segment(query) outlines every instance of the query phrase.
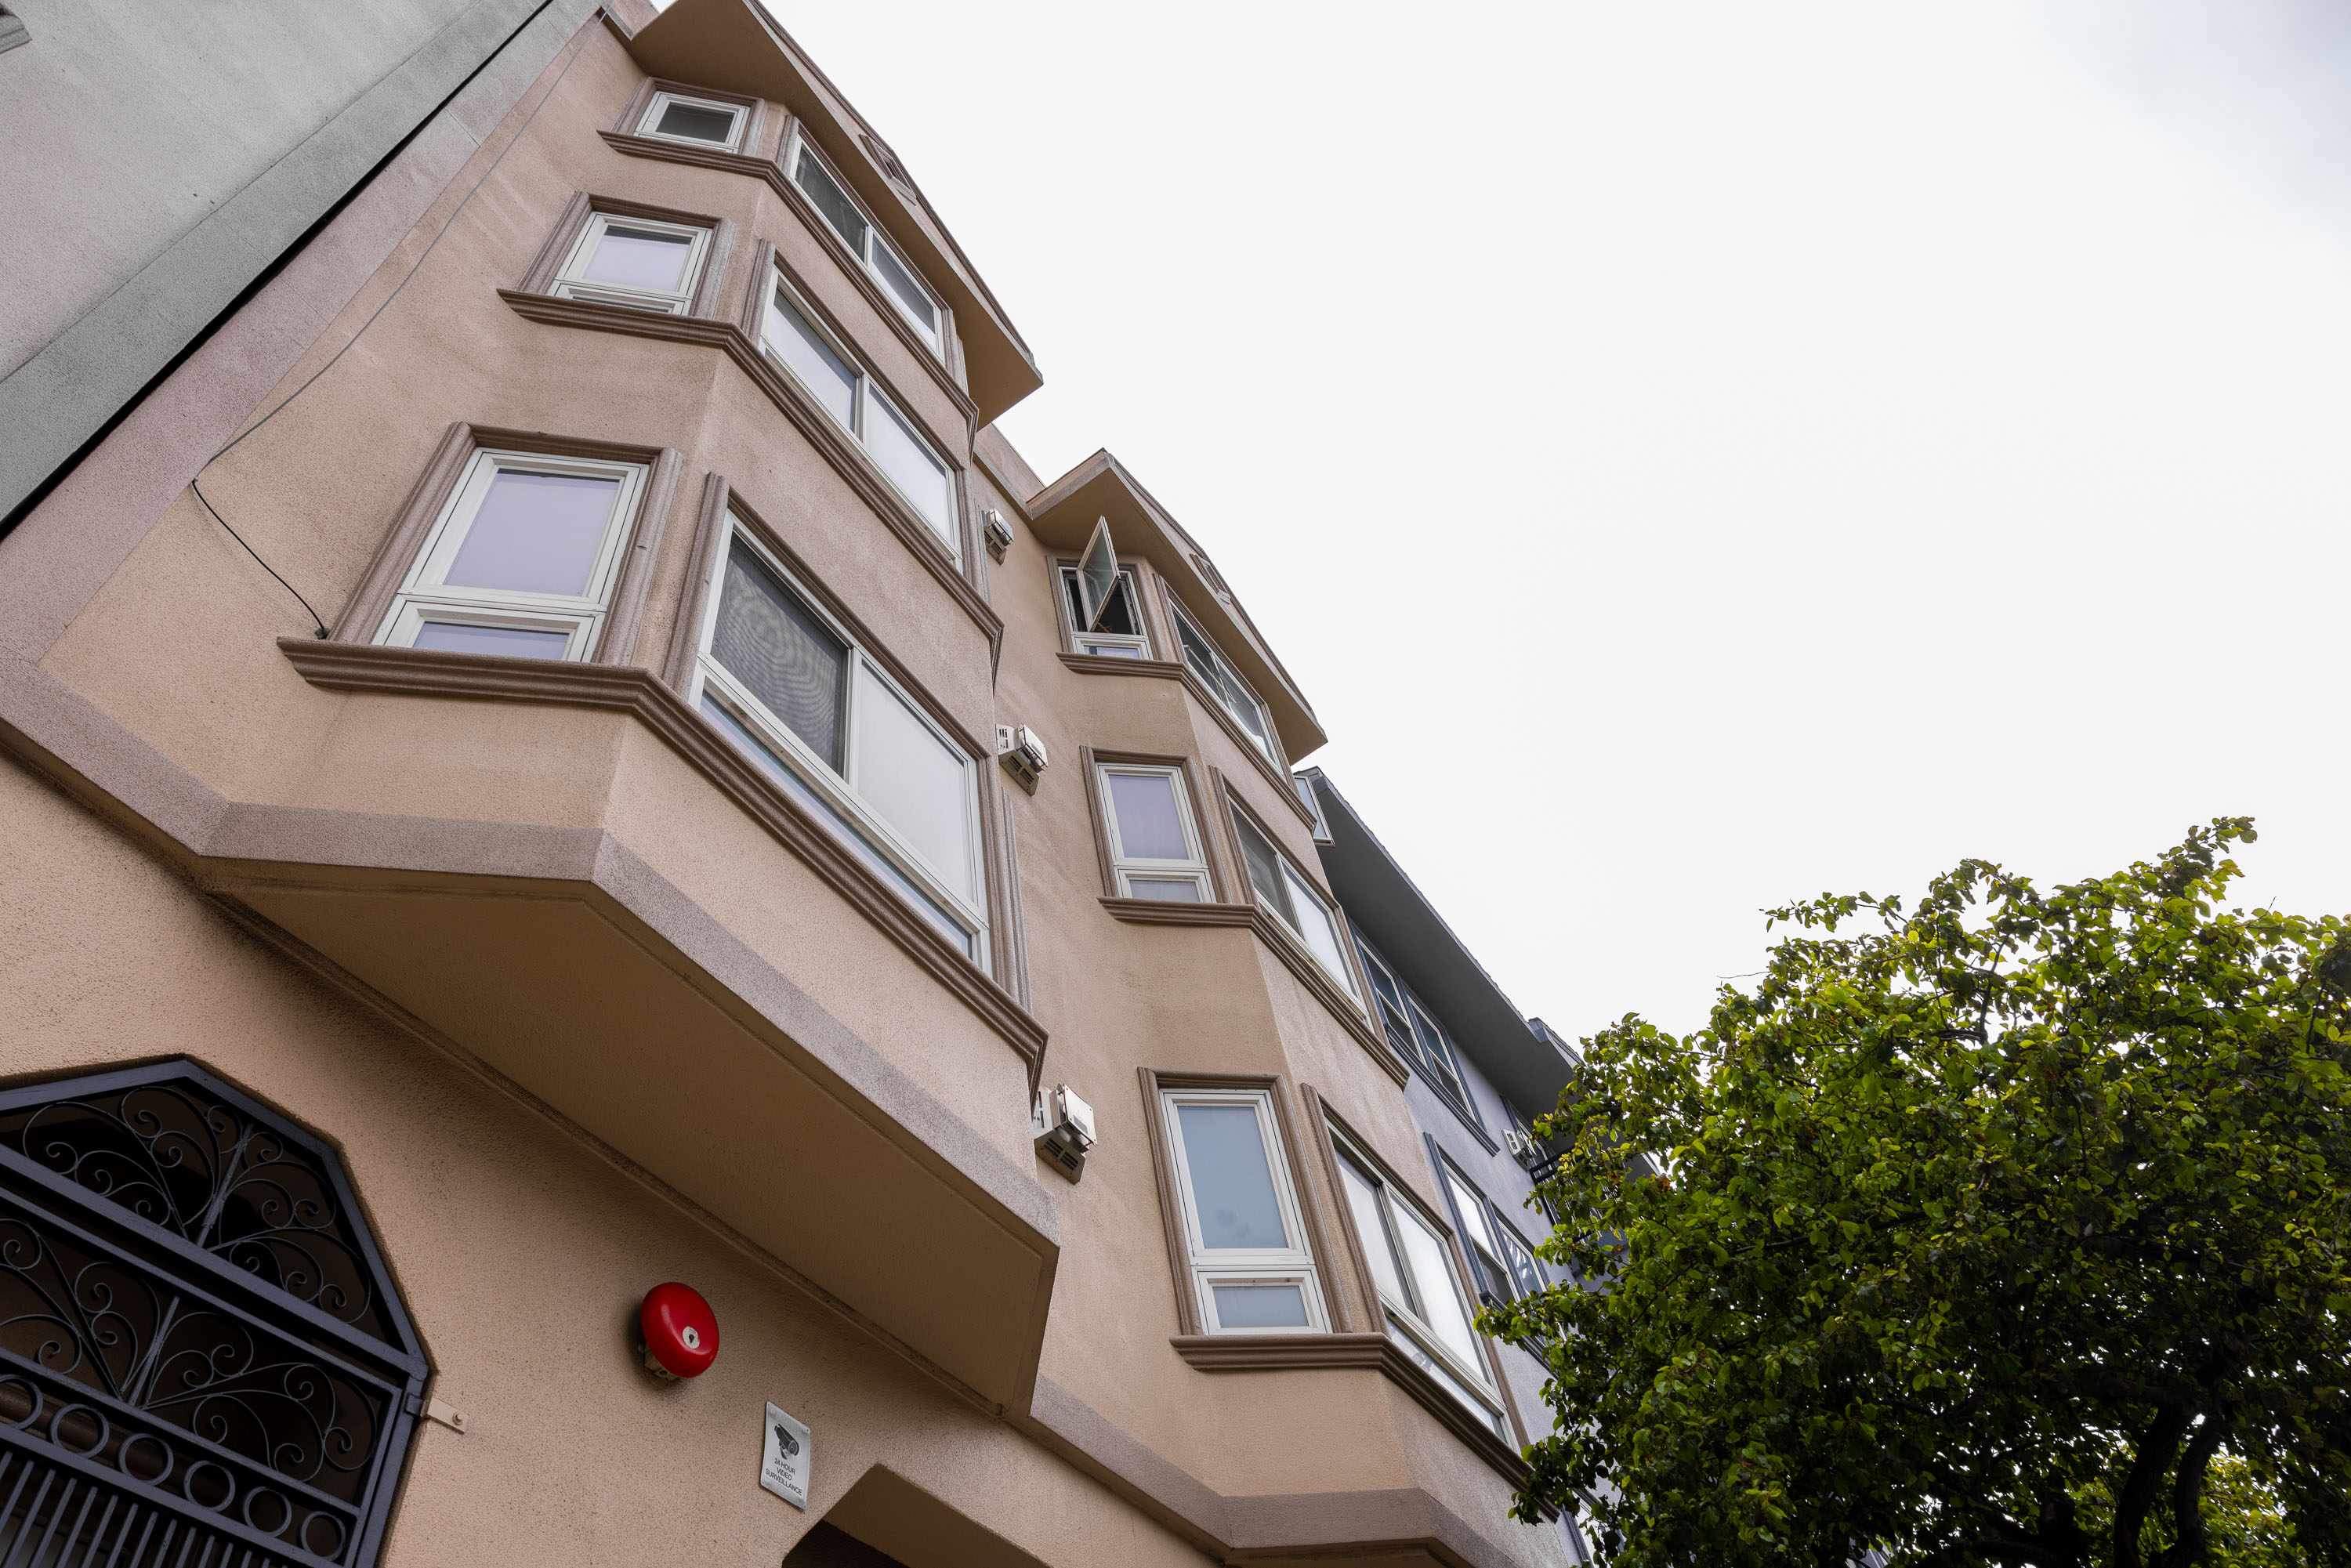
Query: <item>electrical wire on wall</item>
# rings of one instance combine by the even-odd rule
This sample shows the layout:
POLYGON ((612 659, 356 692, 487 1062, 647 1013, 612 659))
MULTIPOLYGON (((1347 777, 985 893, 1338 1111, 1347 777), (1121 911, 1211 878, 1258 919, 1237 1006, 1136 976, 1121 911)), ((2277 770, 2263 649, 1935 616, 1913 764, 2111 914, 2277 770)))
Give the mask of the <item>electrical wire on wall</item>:
MULTIPOLYGON (((250 424, 208 458, 188 486, 204 508, 255 560, 300 602, 316 625, 315 637, 324 640, 331 631, 305 596, 256 550, 201 490, 200 478, 214 464, 275 418, 328 372, 363 337, 418 273, 485 183, 524 136, 587 46, 583 35, 549 88, 507 144, 474 183, 395 287, 330 359, 258 420, 250 424)), ((497 53, 503 54, 553 1, 546 0, 519 26, 497 53)), ((477 75, 498 57, 495 54, 473 73, 477 75)))

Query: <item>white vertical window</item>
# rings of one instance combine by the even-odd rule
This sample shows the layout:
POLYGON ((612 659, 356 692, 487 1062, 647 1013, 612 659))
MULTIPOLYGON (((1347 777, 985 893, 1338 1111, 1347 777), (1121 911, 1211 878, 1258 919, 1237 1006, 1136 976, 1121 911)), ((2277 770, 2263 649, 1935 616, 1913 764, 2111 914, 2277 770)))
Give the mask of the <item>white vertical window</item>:
POLYGON ((1173 1153, 1191 1279, 1201 1322, 1208 1333, 1322 1332, 1328 1326, 1311 1256, 1267 1090, 1164 1090, 1160 1108, 1173 1153))
POLYGON ((1100 763, 1095 770, 1119 896, 1171 902, 1199 903, 1212 899, 1208 868, 1181 770, 1175 768, 1100 763))
POLYGON ((1170 601, 1184 661, 1259 752, 1270 760, 1275 759, 1270 724, 1263 704, 1234 670, 1216 644, 1171 595, 1170 601))
POLYGON ((656 92, 637 127, 639 135, 735 152, 748 112, 743 105, 663 91, 656 92))
POLYGON ((730 521, 729 536, 716 556, 693 696, 699 709, 923 916, 976 962, 984 956, 986 936, 974 761, 848 635, 818 610, 742 527, 730 521))
POLYGON ((551 291, 559 296, 624 305, 674 314, 687 314, 705 257, 711 231, 705 227, 624 217, 600 212, 593 214, 557 277, 551 291))
POLYGON ((796 130, 784 161, 791 180, 874 279, 895 308, 935 354, 942 351, 944 318, 941 305, 917 272, 892 245, 821 154, 796 130))
POLYGON ((937 535, 951 556, 960 558, 952 471, 843 345, 817 324, 815 313, 793 293, 779 274, 773 280, 761 334, 763 347, 863 448, 883 475, 937 535))
POLYGON ((478 450, 427 537, 374 638, 377 643, 431 649, 575 661, 590 657, 604 622, 629 528, 642 497, 647 470, 641 465, 478 450))
POLYGON ((1481 1193, 1448 1164, 1442 1168, 1463 1237, 1481 1291, 1505 1301, 1520 1299, 1545 1288, 1542 1273, 1530 1249, 1481 1193))
POLYGON ((1453 1269, 1442 1236, 1417 1207, 1378 1174, 1375 1165, 1340 1141, 1337 1145, 1342 1178, 1351 1214, 1380 1299, 1387 1334, 1471 1413, 1506 1440, 1510 1437, 1478 1346, 1468 1299, 1453 1269))
POLYGON ((1346 995, 1360 1000, 1354 981, 1341 947, 1335 911, 1289 859, 1249 820, 1236 814, 1234 821, 1249 879, 1259 903, 1292 932, 1346 995))

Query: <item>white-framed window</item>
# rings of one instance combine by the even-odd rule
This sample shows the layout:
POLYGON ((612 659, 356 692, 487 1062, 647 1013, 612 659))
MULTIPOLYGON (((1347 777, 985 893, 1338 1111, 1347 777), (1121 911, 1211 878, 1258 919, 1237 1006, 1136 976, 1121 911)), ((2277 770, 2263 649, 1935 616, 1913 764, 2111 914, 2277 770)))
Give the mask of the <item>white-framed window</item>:
POLYGON ((1292 779, 1297 794, 1311 818, 1312 837, 1318 844, 1329 844, 1334 841, 1319 800, 1313 779, 1303 774, 1293 774, 1292 779))
POLYGON ((967 956, 984 964, 987 938, 975 761, 829 616, 733 516, 714 559, 691 700, 702 712, 967 956))
POLYGON ((1378 1166, 1332 1130, 1347 1203, 1382 1304, 1386 1333, 1470 1412, 1507 1441, 1510 1436, 1478 1344, 1468 1303, 1438 1228, 1413 1200, 1399 1192, 1379 1172, 1378 1166))
POLYGON ((627 534, 643 496, 648 469, 643 465, 486 449, 476 451, 434 524, 376 632, 374 642, 401 646, 575 661, 590 658, 607 616, 627 534))
POLYGON ((1443 1174, 1455 1211, 1458 1234, 1463 1238, 1481 1296, 1489 1296, 1499 1302, 1512 1301, 1543 1290, 1547 1281, 1529 1246, 1480 1191, 1447 1162, 1441 1162, 1443 1174))
POLYGON ((935 353, 944 356, 944 308, 913 266, 896 250, 835 170, 796 125, 783 162, 788 176, 881 286, 883 292, 935 353))
POLYGON ((1277 760, 1270 719, 1265 706, 1247 683, 1240 678, 1211 638, 1170 593, 1169 601, 1184 660, 1254 745, 1270 760, 1277 760))
POLYGON ((1324 1306, 1269 1091, 1254 1089, 1162 1089, 1160 1108, 1174 1159, 1190 1275, 1201 1322, 1207 1333, 1321 1333, 1328 1328, 1324 1306))
POLYGON ((687 314, 706 257, 712 232, 706 227, 596 212, 591 217, 559 273, 550 291, 559 296, 630 306, 674 314, 687 314))
POLYGON ((748 115, 745 105, 661 90, 654 93, 636 129, 639 135, 735 152, 748 115))
POLYGON ((818 318, 778 273, 772 279, 762 330, 762 345, 863 448, 892 484, 934 529, 952 557, 961 559, 952 472, 843 345, 818 324, 818 318))
POLYGON ((1168 902, 1199 903, 1212 901, 1213 892, 1204 848, 1182 770, 1175 767, 1102 762, 1096 765, 1096 778, 1119 896, 1168 902))
POLYGON ((1259 903, 1292 932, 1346 995, 1360 1000, 1354 980, 1342 949, 1335 909, 1251 821, 1236 811, 1233 818, 1248 873, 1259 903))
POLYGON ((1368 941, 1359 926, 1351 925, 1358 953, 1362 956, 1381 1018, 1391 1040, 1408 1060, 1422 1063, 1429 1079, 1473 1125, 1481 1124, 1467 1090, 1453 1043, 1429 1009, 1368 941))

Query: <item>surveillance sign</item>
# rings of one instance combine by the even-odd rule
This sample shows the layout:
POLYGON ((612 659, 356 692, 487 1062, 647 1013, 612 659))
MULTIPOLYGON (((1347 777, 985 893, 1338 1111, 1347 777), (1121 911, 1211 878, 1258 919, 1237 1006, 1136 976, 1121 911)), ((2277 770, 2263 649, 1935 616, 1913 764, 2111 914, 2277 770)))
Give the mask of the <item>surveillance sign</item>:
POLYGON ((766 1406, 763 1439, 763 1457, 759 1479, 761 1487, 805 1511, 808 1506, 807 1480, 810 1464, 810 1428, 769 1402, 766 1406))

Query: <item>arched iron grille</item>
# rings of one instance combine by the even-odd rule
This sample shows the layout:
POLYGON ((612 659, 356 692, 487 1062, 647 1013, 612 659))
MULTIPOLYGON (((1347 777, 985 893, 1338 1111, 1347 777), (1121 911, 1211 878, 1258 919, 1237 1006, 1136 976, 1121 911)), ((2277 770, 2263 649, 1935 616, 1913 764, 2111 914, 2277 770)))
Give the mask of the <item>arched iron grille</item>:
POLYGON ((0 1092, 0 1568, 235 1568, 320 1564, 364 1568, 374 1560, 412 1433, 426 1370, 411 1325, 331 1152, 191 1062, 178 1061, 0 1092))

